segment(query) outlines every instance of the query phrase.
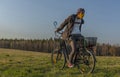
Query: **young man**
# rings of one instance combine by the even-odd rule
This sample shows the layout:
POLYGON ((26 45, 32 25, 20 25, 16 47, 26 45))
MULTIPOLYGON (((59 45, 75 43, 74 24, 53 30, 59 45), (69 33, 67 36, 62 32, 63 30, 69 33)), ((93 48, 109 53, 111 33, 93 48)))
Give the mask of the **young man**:
POLYGON ((78 12, 75 14, 70 15, 66 20, 65 18, 65 21, 57 28, 56 32, 62 31, 61 30, 65 27, 66 27, 62 35, 62 39, 66 40, 70 39, 71 42, 70 43, 72 49, 69 56, 69 60, 67 61, 68 63, 68 67, 73 67, 74 65, 72 62, 72 60, 74 53, 76 50, 76 45, 75 47, 76 38, 77 40, 80 36, 81 38, 81 27, 83 23, 84 25, 84 20, 83 19, 85 12, 86 11, 82 8, 80 8, 76 11, 78 12))

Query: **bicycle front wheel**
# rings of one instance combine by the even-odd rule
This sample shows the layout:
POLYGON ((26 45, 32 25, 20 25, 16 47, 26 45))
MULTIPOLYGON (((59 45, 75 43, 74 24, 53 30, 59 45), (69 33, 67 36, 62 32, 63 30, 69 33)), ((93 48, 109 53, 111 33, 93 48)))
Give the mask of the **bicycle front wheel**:
MULTIPOLYGON (((77 63, 79 71, 82 73, 92 73, 94 71, 95 65, 95 57, 93 53, 92 52, 92 51, 85 49, 87 50, 82 51, 82 53, 81 53, 77 55, 79 59, 78 63, 79 61, 78 65, 77 63)), ((80 52, 81 52, 81 51, 80 51, 80 52)))
POLYGON ((64 68, 66 63, 66 59, 64 53, 63 54, 63 49, 60 49, 56 50, 56 49, 52 51, 51 57, 51 61, 53 66, 59 69, 63 69, 64 68))

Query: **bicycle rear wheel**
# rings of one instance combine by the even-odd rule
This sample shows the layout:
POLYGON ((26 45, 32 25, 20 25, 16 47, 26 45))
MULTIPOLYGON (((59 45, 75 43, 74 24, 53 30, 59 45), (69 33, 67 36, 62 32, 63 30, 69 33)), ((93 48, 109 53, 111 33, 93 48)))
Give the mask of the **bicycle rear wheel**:
POLYGON ((81 51, 80 52, 80 53, 76 55, 77 57, 77 64, 78 68, 81 73, 92 73, 94 71, 95 65, 95 57, 93 53, 89 50, 85 49, 87 50, 81 51))
POLYGON ((65 67, 66 61, 65 55, 63 51, 63 49, 60 49, 56 50, 56 49, 52 51, 51 57, 51 61, 53 66, 59 69, 63 69, 65 67))

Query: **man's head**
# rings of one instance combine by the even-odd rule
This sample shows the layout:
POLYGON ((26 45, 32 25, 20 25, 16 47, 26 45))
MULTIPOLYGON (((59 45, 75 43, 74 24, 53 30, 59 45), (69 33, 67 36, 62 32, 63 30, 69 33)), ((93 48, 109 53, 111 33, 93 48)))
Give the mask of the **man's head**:
POLYGON ((85 12, 84 8, 79 8, 77 11, 77 16, 78 18, 83 19, 85 12))

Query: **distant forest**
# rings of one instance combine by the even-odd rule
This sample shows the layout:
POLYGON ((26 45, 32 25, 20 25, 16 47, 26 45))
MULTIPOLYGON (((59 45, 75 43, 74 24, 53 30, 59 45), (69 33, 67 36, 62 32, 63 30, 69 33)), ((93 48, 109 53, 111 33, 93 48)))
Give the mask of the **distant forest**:
MULTIPOLYGON (((56 45, 55 43, 57 42, 53 41, 55 40, 51 38, 49 39, 45 39, 39 40, 41 39, 37 40, 38 39, 34 40, 28 39, 27 40, 23 39, 0 39, 0 48, 14 49, 25 50, 31 51, 44 52, 50 53, 55 47, 57 45, 59 45, 58 41, 56 45)), ((94 51, 95 55, 100 56, 120 56, 120 46, 118 45, 103 44, 101 44, 97 43, 96 47, 96 51, 95 53, 94 51)))

